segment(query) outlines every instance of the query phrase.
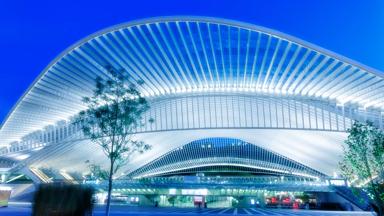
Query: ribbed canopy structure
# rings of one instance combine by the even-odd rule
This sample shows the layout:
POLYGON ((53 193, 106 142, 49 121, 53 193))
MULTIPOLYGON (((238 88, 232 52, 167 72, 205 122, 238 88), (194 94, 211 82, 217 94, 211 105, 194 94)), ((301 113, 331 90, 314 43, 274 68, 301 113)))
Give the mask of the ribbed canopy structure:
MULTIPOLYGON (((203 168, 209 167, 213 168, 207 172, 222 172, 221 166, 230 167, 235 167, 248 168, 247 172, 256 174, 279 175, 306 177, 315 178, 324 177, 325 175, 319 172, 290 159, 276 153, 238 139, 228 138, 207 138, 205 139, 197 140, 175 149, 130 173, 131 177, 136 178, 154 176, 185 174, 189 172, 193 169, 192 172, 207 171, 203 168)), ((226 171, 238 172, 237 168, 233 168, 226 171)))
POLYGON ((384 108, 384 83, 382 74, 345 58, 290 36, 268 29, 248 24, 219 19, 195 17, 170 17, 141 20, 113 27, 87 37, 61 54, 44 70, 14 107, 3 124, 0 133, 0 145, 4 146, 15 140, 19 140, 25 135, 55 122, 67 119, 85 107, 79 102, 82 97, 90 94, 94 86, 94 79, 98 76, 105 77, 105 66, 109 65, 126 71, 135 80, 142 80, 146 83, 141 90, 144 95, 151 97, 192 92, 248 92, 255 94, 285 95, 335 101, 340 104, 355 104, 367 108, 384 108))
POLYGON ((197 171, 205 164, 210 164, 211 168, 238 167, 254 172, 278 173, 296 176, 330 176, 337 168, 347 130, 355 120, 364 121, 369 120, 382 129, 384 128, 384 79, 382 73, 324 49, 280 32, 249 24, 215 18, 193 17, 161 17, 132 22, 112 27, 91 35, 67 49, 49 64, 15 105, 0 128, 0 156, 11 172, 28 167, 43 167, 78 172, 88 169, 86 164, 80 161, 96 161, 104 164, 102 152, 83 136, 80 125, 71 123, 71 118, 86 107, 81 101, 84 96, 90 96, 94 90, 96 78, 108 79, 106 67, 110 66, 131 77, 131 82, 145 81, 139 90, 148 100, 152 108, 142 116, 146 121, 153 117, 156 122, 137 128, 134 137, 151 144, 153 149, 134 159, 124 169, 125 175, 136 170, 137 176, 148 176, 197 171), (213 137, 218 137, 211 148, 202 150, 198 145, 204 145, 213 137), (229 142, 243 143, 226 154, 229 142), (184 148, 185 155, 191 153, 191 157, 185 158, 174 149, 184 148))

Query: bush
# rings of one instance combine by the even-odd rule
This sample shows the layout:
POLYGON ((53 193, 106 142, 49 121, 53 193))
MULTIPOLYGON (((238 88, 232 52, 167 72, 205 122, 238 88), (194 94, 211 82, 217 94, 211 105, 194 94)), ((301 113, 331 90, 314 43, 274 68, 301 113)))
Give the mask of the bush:
POLYGON ((54 216, 76 216, 91 215, 93 206, 93 190, 92 188, 79 185, 61 184, 41 184, 38 188, 35 194, 33 207, 32 216, 39 216, 43 215, 54 216))

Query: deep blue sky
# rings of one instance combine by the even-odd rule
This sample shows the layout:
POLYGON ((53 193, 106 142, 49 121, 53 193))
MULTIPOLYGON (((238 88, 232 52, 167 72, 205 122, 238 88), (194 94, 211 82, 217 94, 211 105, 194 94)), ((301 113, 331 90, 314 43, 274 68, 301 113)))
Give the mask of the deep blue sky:
POLYGON ((255 0, 155 0, 128 0, 122 1, 111 0, 97 1, 66 0, 64 1, 0 0, 0 123, 18 99, 49 62, 55 58, 61 51, 82 38, 94 32, 109 26, 136 19, 157 16, 190 15, 220 17, 248 22, 267 27, 295 36, 343 55, 384 72, 384 0, 267 0, 263 1, 255 0))

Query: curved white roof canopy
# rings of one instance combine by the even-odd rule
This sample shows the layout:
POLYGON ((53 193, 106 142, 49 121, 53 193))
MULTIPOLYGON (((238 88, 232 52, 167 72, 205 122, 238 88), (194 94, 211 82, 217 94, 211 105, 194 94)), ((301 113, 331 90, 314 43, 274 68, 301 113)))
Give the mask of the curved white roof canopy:
POLYGON ((277 153, 239 139, 228 138, 224 137, 211 137, 193 141, 180 147, 173 149, 167 153, 150 162, 129 174, 133 178, 168 175, 183 174, 190 172, 194 173, 200 170, 204 170, 208 172, 224 171, 243 172, 237 168, 245 168, 246 172, 253 173, 260 173, 276 175, 288 175, 315 178, 324 177, 324 174, 319 172, 277 153), (222 167, 225 167, 223 171, 222 167))
MULTIPOLYGON (((306 130, 300 131, 296 130, 276 129, 212 129, 208 130, 202 129, 197 130, 171 131, 154 132, 137 134, 135 138, 151 145, 152 149, 137 157, 133 157, 127 166, 122 168, 121 171, 126 174, 134 171, 174 149, 179 148, 191 142, 209 137, 218 137, 239 139, 258 146, 269 151, 274 152, 327 175, 332 176, 334 172, 338 172, 338 163, 342 154, 342 148, 341 144, 348 134, 341 132, 337 132, 306 130)), ((65 170, 70 173, 73 172, 89 172, 88 165, 96 163, 106 167, 108 166, 108 161, 99 146, 89 141, 83 140, 78 140, 74 142, 62 143, 65 145, 50 145, 35 153, 25 160, 21 162, 27 164, 32 167, 53 168, 57 170, 65 170)))
POLYGON ((106 77, 105 66, 109 64, 118 69, 125 69, 133 79, 146 81, 141 91, 144 95, 152 97, 189 92, 250 92, 256 94, 286 95, 327 100, 343 104, 357 104, 364 107, 384 108, 384 83, 382 73, 306 42, 285 34, 254 25, 221 19, 197 17, 161 17, 131 22, 109 28, 85 38, 62 53, 44 70, 14 107, 4 122, 0 130, 0 145, 4 146, 15 140, 19 140, 25 135, 61 120, 66 120, 85 107, 80 102, 82 97, 90 94, 94 86, 94 80, 97 76, 106 77))

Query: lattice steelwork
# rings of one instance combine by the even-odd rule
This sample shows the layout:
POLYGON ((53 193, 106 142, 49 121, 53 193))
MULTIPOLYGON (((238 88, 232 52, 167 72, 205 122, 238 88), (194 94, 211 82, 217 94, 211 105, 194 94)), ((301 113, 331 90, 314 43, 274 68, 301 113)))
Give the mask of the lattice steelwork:
POLYGON ((287 35, 257 26, 225 20, 193 17, 173 17, 144 20, 125 24, 111 28, 91 36, 74 45, 53 61, 42 73, 19 101, 7 118, 0 131, 0 145, 7 146, 10 142, 19 140, 25 135, 61 120, 66 120, 85 107, 79 102, 82 97, 90 94, 94 86, 94 80, 97 76, 106 77, 105 66, 109 64, 118 69, 125 69, 134 80, 142 80, 146 82, 141 90, 143 94, 149 97, 165 96, 184 93, 213 92, 247 92, 254 94, 286 95, 334 101, 345 106, 355 104, 363 108, 375 109, 382 118, 381 110, 384 106, 384 83, 382 74, 345 58, 287 35))
MULTIPOLYGON (((214 170, 215 166, 217 171, 222 171, 219 166, 249 168, 248 172, 278 175, 296 176, 316 178, 323 177, 326 175, 285 157, 277 153, 266 150, 255 145, 241 140, 229 138, 208 138, 194 141, 183 146, 173 150, 138 169, 132 172, 130 176, 135 178, 166 175, 173 174, 185 173, 194 168, 193 172, 206 171, 204 168, 209 167, 214 170)), ((232 169, 233 173, 240 170, 232 169)))
POLYGON ((273 97, 269 96, 257 96, 249 94, 206 94, 200 95, 170 97, 155 100, 151 102, 152 109, 144 115, 144 119, 154 118, 155 122, 137 130, 140 132, 191 129, 237 128, 275 128, 317 130, 338 131, 344 131, 350 127, 353 118, 351 116, 357 117, 359 115, 353 115, 353 110, 345 110, 341 107, 333 106, 325 101, 299 100, 293 98, 277 96, 273 97))
MULTIPOLYGON (((17 161, 12 160, 8 158, 0 157, 0 169, 3 168, 7 168, 11 167, 17 163, 17 161)), ((0 172, 2 171, 1 169, 0 172)))
MULTIPOLYGON (((331 139, 339 141, 354 120, 371 120, 377 127, 384 128, 384 82, 382 73, 306 42, 272 30, 248 24, 219 19, 195 17, 169 17, 143 20, 113 27, 92 35, 69 48, 56 58, 40 75, 21 98, 9 114, 0 129, 0 155, 20 161, 19 165, 39 161, 42 157, 40 149, 55 152, 69 152, 70 143, 82 142, 84 138, 80 131, 80 125, 72 125, 70 119, 86 106, 80 102, 82 97, 91 95, 95 85, 95 77, 107 78, 105 66, 110 65, 132 77, 132 83, 141 80, 146 83, 138 90, 150 100, 151 108, 144 116, 144 121, 154 117, 155 122, 137 129, 136 133, 143 135, 151 133, 175 132, 179 130, 238 129, 269 129, 330 131, 337 135, 316 145, 317 149, 330 148, 331 139), (44 148, 49 145, 57 145, 52 148, 44 148)), ((260 165, 251 160, 253 170, 257 169, 256 165, 264 169, 271 168, 289 172, 317 176, 322 174, 306 168, 293 168, 285 164, 260 165)), ((335 144, 331 152, 338 152, 342 146, 335 144)), ((237 164, 246 164, 245 158, 238 158, 237 164)), ((217 161, 218 168, 223 161, 217 161)), ((331 171, 328 163, 327 174, 331 171)), ((167 143, 167 139, 160 142, 167 143)))
MULTIPOLYGON (((161 97, 150 100, 151 108, 144 116, 144 121, 148 122, 149 118, 155 118, 154 124, 147 124, 137 129, 136 133, 145 133, 159 131, 203 129, 224 129, 228 128, 241 129, 260 128, 315 130, 343 132, 352 125, 353 120, 358 120, 363 121, 368 120, 382 126, 383 119, 380 119, 380 115, 373 113, 360 112, 359 109, 351 107, 340 107, 327 101, 323 101, 290 97, 263 95, 256 96, 251 94, 209 93, 211 94, 192 94, 161 97)), ((52 144, 59 144, 68 137, 74 135, 71 139, 74 141, 85 138, 81 135, 80 125, 73 124, 70 122, 60 122, 55 126, 51 126, 47 127, 43 130, 34 132, 24 137, 21 142, 15 142, 11 143, 9 148, 0 149, 0 155, 4 155, 10 153, 40 148, 52 144)))

